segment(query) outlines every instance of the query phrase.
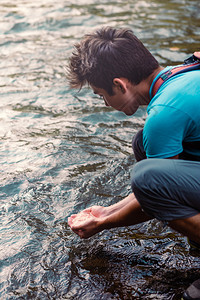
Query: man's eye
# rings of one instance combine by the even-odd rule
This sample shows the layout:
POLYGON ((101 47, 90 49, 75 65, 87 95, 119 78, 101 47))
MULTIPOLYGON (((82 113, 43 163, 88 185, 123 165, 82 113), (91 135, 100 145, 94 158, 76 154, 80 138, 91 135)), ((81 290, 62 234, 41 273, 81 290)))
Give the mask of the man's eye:
POLYGON ((103 95, 99 94, 96 92, 94 92, 95 96, 96 96, 100 99, 103 99, 103 95))

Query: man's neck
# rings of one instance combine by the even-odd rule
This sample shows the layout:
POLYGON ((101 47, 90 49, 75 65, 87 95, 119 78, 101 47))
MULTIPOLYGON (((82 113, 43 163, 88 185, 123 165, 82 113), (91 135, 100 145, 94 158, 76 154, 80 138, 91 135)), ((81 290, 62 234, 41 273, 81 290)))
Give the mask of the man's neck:
POLYGON ((147 104, 148 105, 151 99, 150 98, 149 91, 153 81, 156 77, 164 68, 165 67, 160 66, 146 79, 145 79, 143 83, 144 83, 144 87, 143 85, 144 89, 145 97, 147 101, 146 105, 147 104))

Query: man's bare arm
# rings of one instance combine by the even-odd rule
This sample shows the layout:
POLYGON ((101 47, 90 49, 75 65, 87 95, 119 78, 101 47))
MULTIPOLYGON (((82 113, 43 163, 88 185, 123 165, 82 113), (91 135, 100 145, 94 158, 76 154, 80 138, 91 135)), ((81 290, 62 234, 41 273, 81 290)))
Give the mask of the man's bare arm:
POLYGON ((87 238, 105 229, 109 229, 117 227, 128 226, 133 225, 147 221, 151 219, 150 217, 145 214, 136 198, 133 193, 127 197, 115 204, 107 207, 98 206, 94 206, 87 209, 83 211, 78 214, 69 217, 68 222, 72 230, 82 238, 87 238))

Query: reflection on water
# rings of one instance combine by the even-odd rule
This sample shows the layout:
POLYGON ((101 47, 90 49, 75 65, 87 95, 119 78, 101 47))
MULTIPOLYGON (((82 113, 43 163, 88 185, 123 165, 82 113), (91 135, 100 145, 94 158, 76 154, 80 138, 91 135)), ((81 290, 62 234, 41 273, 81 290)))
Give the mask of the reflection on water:
POLYGON ((158 222, 154 221, 136 226, 105 231, 87 240, 82 241, 71 232, 66 222, 69 215, 91 205, 109 205, 120 200, 130 192, 129 173, 135 161, 131 149, 131 137, 143 126, 146 115, 145 108, 139 109, 135 116, 128 117, 107 107, 88 90, 84 89, 80 92, 69 90, 63 68, 73 48, 73 44, 89 31, 102 25, 130 27, 163 65, 180 63, 189 55, 200 47, 199 15, 200 11, 199 1, 194 0, 146 1, 121 0, 108 2, 104 0, 59 1, 45 0, 30 1, 26 0, 14 1, 1 1, 0 8, 0 147, 1 164, 0 181, 0 273, 0 299, 176 299, 180 299, 181 292, 192 280, 198 278, 199 258, 191 255, 186 240, 158 222))

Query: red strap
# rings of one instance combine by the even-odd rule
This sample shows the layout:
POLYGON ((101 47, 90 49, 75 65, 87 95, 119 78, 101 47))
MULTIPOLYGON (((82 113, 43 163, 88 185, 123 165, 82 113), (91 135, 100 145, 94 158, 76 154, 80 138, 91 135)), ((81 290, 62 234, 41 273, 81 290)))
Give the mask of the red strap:
MULTIPOLYGON (((174 68, 166 72, 169 72, 169 76, 166 78, 168 79, 174 75, 179 72, 184 71, 187 69, 191 68, 191 66, 199 65, 199 62, 196 63, 187 65, 185 65, 177 67, 174 68)), ((155 83, 153 87, 152 93, 152 97, 156 94, 158 90, 165 80, 161 77, 159 77, 159 78, 155 83)), ((199 54, 200 56, 200 51, 199 54)))

